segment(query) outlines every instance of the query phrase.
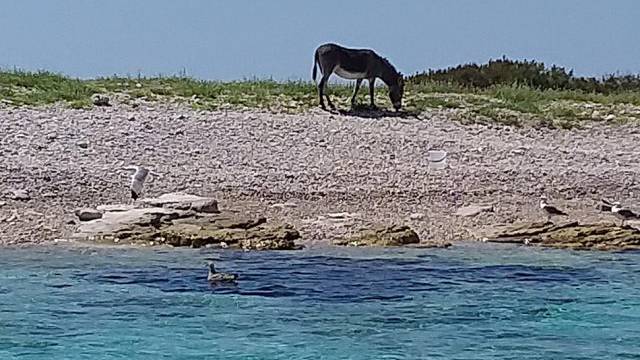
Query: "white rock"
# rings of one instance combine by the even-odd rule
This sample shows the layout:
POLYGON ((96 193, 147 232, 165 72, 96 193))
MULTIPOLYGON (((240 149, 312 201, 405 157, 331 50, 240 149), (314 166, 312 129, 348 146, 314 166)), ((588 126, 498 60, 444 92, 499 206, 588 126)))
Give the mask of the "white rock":
POLYGON ((425 214, 421 213, 413 213, 408 217, 412 220, 420 220, 424 218, 425 216, 425 214))
POLYGON ((357 217, 358 214, 356 213, 342 212, 340 213, 330 213, 326 214, 327 217, 331 219, 343 219, 357 217))
POLYGON ((140 202, 154 207, 160 207, 183 210, 191 210, 203 213, 215 213, 219 212, 217 201, 212 198, 183 193, 172 193, 164 194, 156 198, 149 198, 141 199, 140 202))
POLYGON ((26 201, 30 200, 32 198, 31 197, 28 192, 29 191, 23 190, 14 190, 11 197, 13 200, 26 201))
POLYGON ((284 208, 288 207, 289 208, 293 208, 297 207, 297 204, 292 202, 287 202, 283 203, 276 203, 271 205, 270 207, 273 208, 284 208))

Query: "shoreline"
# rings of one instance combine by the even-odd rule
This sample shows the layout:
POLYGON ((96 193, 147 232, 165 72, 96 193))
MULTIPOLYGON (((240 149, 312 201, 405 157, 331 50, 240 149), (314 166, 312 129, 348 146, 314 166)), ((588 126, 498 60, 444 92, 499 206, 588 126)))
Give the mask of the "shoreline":
POLYGON ((280 114, 261 111, 200 111, 180 103, 142 102, 137 106, 121 103, 108 107, 76 110, 57 105, 36 108, 0 107, 4 131, 1 142, 0 179, 4 185, 0 200, 0 245, 44 243, 69 236, 77 221, 73 212, 75 208, 128 201, 127 173, 118 170, 125 165, 144 164, 163 176, 145 185, 144 197, 181 190, 218 199, 221 209, 260 214, 275 222, 289 222, 301 233, 304 245, 322 243, 369 225, 399 223, 411 226, 423 241, 473 240, 483 227, 543 219, 536 206, 540 195, 546 194, 553 203, 566 209, 576 221, 613 222, 613 218, 594 209, 600 198, 616 198, 632 205, 640 200, 638 152, 633 150, 640 139, 640 130, 631 125, 606 125, 592 122, 579 129, 568 130, 483 124, 463 124, 451 118, 445 109, 424 113, 418 118, 367 118, 330 114, 315 110, 300 114, 280 114), (449 168, 438 171, 429 170, 426 151, 439 148, 449 153, 449 168), (468 218, 453 215, 458 208, 470 204, 493 204, 495 210, 468 218), (13 190, 26 190, 30 200, 11 200, 13 190), (348 218, 336 222, 327 214, 348 213, 348 218))

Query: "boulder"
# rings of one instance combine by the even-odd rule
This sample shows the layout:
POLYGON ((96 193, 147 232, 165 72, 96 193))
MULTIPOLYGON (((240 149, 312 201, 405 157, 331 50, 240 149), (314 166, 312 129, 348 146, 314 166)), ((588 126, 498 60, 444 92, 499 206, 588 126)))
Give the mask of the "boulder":
POLYGON ((79 218, 80 221, 89 221, 97 219, 100 219, 102 216, 102 212, 92 208, 79 208, 74 211, 75 215, 79 218))
POLYGON ((416 232, 406 225, 393 225, 391 226, 383 226, 370 229, 363 229, 355 235, 350 237, 336 240, 333 243, 340 246, 380 246, 384 247, 389 246, 399 246, 411 244, 417 244, 421 242, 416 232))
POLYGON ((274 250, 299 249, 294 240, 300 239, 300 234, 289 225, 268 225, 266 218, 218 211, 215 200, 187 194, 166 194, 154 199, 142 199, 136 206, 124 205, 98 206, 103 211, 102 217, 80 223, 74 236, 78 240, 97 242, 105 244, 152 245, 184 246, 195 247, 212 246, 229 247, 247 250, 274 250), (215 206, 216 212, 212 212, 215 206))
POLYGON ((486 241, 490 242, 528 244, 557 248, 565 248, 579 250, 619 250, 640 249, 640 230, 631 226, 621 227, 611 223, 581 224, 575 221, 558 224, 550 223, 528 223, 512 226, 495 232, 487 237, 486 241))

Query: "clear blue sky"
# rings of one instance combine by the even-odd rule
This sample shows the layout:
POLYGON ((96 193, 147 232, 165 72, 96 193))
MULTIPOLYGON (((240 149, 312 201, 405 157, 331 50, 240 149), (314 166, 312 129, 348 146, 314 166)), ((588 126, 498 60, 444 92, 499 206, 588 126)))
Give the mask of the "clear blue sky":
POLYGON ((118 74, 174 74, 185 68, 189 75, 201 78, 227 80, 256 76, 280 79, 309 79, 313 52, 317 45, 329 41, 355 47, 370 47, 385 55, 404 73, 471 62, 482 62, 505 55, 514 58, 532 58, 574 69, 579 75, 599 75, 612 72, 640 73, 640 1, 635 0, 334 0, 37 0, 0 0, 0 67, 17 67, 30 70, 45 69, 81 77, 91 77, 118 74))

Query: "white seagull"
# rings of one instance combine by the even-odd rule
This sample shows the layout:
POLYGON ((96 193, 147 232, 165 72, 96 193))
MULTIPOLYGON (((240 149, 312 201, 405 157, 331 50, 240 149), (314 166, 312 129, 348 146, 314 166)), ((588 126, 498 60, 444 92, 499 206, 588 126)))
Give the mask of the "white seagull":
POLYGON ((151 172, 147 169, 141 166, 131 166, 124 169, 131 171, 135 171, 131 177, 130 190, 133 201, 137 200, 140 196, 142 192, 145 180, 150 173, 154 177, 159 175, 151 172))
POLYGON ((626 221, 628 220, 635 219, 639 219, 640 217, 639 215, 628 209, 623 208, 620 203, 621 202, 614 202, 613 204, 612 202, 611 212, 618 218, 622 220, 621 226, 624 227, 626 221))
POLYGON ((554 216, 567 216, 569 215, 556 207, 548 204, 546 200, 546 197, 542 196, 540 200, 540 204, 539 205, 541 210, 544 211, 547 216, 547 221, 551 221, 551 217, 554 216))

